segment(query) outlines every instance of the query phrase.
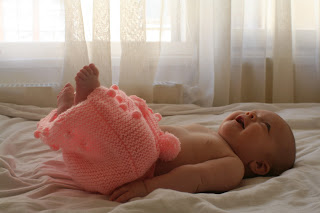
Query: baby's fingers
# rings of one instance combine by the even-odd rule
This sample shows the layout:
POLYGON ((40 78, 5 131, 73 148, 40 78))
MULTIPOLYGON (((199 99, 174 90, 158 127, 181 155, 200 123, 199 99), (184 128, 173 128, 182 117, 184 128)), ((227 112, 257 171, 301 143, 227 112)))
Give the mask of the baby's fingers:
POLYGON ((115 201, 118 202, 122 203, 126 202, 132 198, 132 195, 131 197, 130 192, 125 192, 125 193, 118 197, 115 201))
POLYGON ((114 201, 122 195, 128 191, 125 187, 121 187, 117 189, 110 195, 109 199, 110 201, 114 201))

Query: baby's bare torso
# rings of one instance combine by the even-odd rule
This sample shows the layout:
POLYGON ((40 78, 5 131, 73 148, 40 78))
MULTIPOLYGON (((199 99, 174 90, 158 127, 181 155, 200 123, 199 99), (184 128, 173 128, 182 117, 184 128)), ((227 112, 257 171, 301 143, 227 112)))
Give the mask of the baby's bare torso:
POLYGON ((178 137, 181 143, 181 150, 177 157, 172 161, 168 162, 158 161, 156 164, 155 172, 155 176, 161 175, 167 173, 173 169, 180 166, 188 164, 196 164, 211 160, 230 156, 237 157, 230 147, 218 133, 203 126, 196 124, 185 126, 160 126, 162 131, 171 133, 178 137))

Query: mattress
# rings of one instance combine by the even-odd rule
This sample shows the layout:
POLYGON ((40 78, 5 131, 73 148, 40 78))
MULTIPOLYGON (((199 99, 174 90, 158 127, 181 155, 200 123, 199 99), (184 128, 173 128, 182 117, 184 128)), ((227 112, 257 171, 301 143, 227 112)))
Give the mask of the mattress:
POLYGON ((213 107, 205 108, 194 105, 176 105, 154 104, 149 105, 154 111, 162 114, 163 118, 160 124, 173 125, 185 125, 195 123, 201 124, 214 130, 218 129, 221 122, 228 114, 236 110, 243 110, 262 109, 274 111, 286 120, 293 130, 296 140, 297 156, 294 168, 287 171, 276 177, 259 177, 243 180, 237 188, 228 192, 218 194, 210 193, 204 193, 190 194, 167 189, 157 189, 145 197, 137 197, 124 204, 109 201, 107 196, 99 194, 89 193, 80 189, 70 176, 63 162, 61 151, 53 151, 46 145, 39 140, 34 138, 33 133, 39 120, 50 112, 53 108, 41 108, 34 106, 24 106, 5 103, 0 103, 0 212, 151 212, 285 212, 320 212, 320 104, 312 103, 288 104, 240 103, 219 107, 213 107))

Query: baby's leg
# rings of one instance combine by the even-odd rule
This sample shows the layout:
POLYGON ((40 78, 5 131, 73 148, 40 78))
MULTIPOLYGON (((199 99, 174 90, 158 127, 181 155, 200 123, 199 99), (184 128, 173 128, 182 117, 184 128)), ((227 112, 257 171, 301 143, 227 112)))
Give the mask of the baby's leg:
POLYGON ((95 65, 93 64, 88 65, 90 66, 84 66, 77 74, 75 78, 76 84, 76 93, 74 101, 75 104, 77 104, 85 100, 86 100, 87 96, 95 89, 100 86, 99 77, 99 72, 95 65))
POLYGON ((73 107, 72 106, 74 102, 74 90, 73 86, 69 83, 68 82, 60 92, 57 97, 57 113, 58 115, 62 113, 71 107, 73 107))

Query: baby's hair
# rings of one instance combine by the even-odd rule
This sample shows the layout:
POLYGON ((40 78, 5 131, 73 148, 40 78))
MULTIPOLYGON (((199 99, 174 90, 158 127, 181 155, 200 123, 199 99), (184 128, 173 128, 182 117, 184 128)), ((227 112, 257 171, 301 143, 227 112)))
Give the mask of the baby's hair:
MULTIPOLYGON (((290 131, 290 133, 287 144, 288 144, 288 149, 292 149, 291 151, 289 150, 291 155, 290 155, 287 157, 289 158, 284 160, 288 160, 283 163, 283 161, 275 160, 275 162, 273 162, 270 171, 264 176, 278 176, 282 174, 284 172, 292 168, 293 168, 295 162, 296 154, 296 149, 295 138, 291 128, 287 122, 286 123, 290 131)), ((287 150, 278 150, 277 156, 281 156, 281 153, 285 152, 287 150)))

